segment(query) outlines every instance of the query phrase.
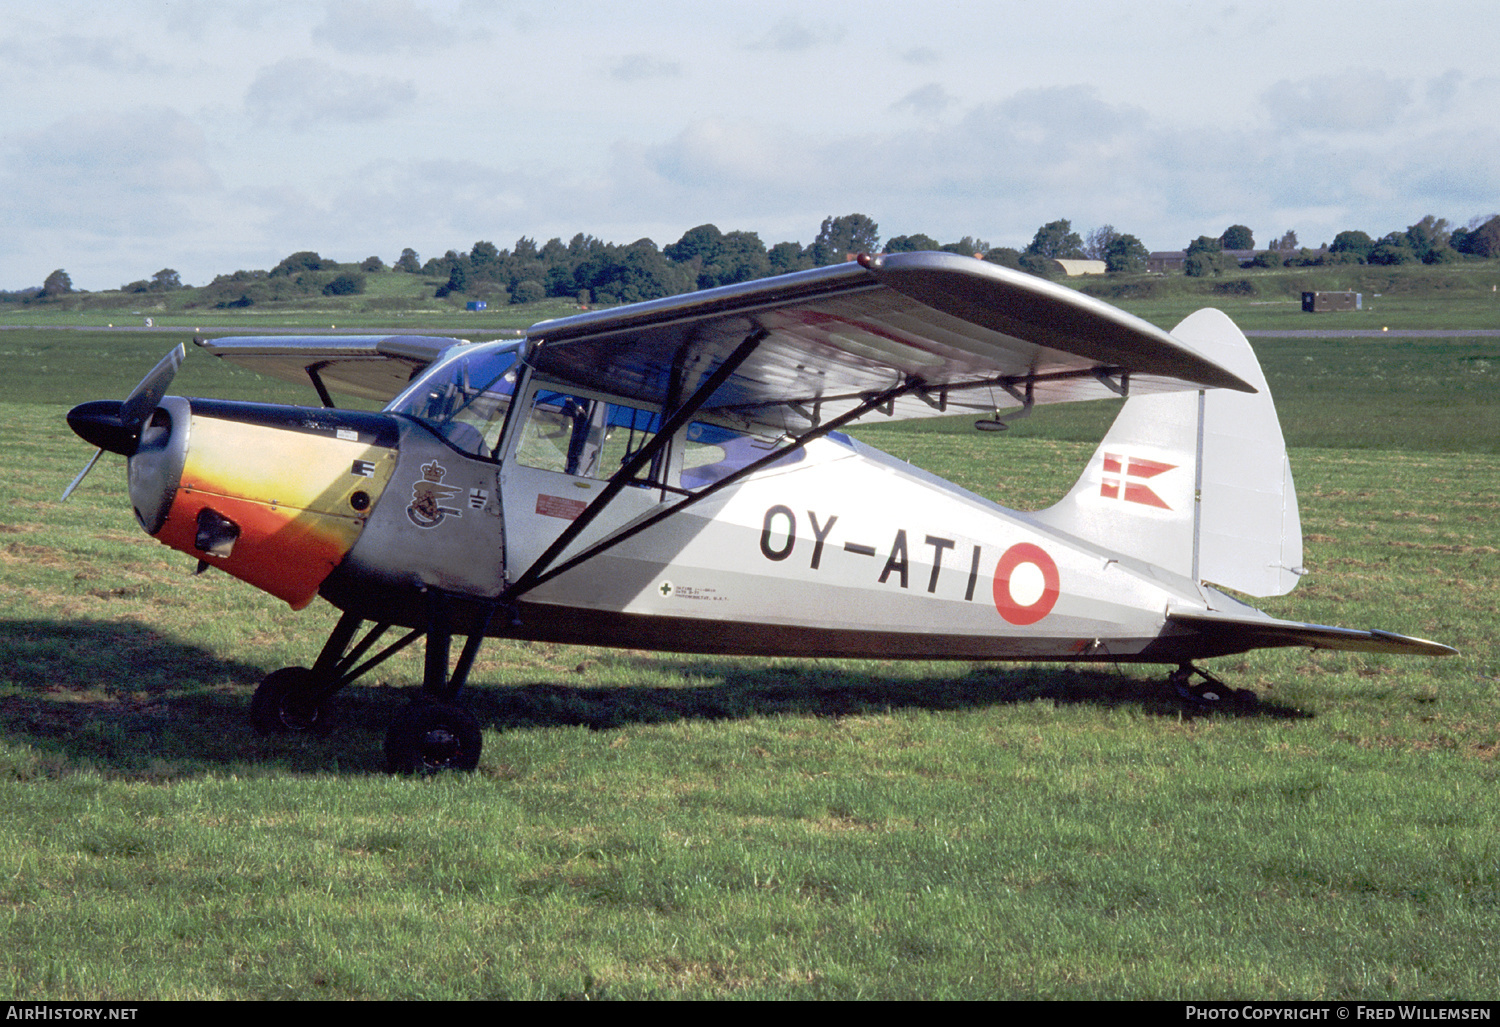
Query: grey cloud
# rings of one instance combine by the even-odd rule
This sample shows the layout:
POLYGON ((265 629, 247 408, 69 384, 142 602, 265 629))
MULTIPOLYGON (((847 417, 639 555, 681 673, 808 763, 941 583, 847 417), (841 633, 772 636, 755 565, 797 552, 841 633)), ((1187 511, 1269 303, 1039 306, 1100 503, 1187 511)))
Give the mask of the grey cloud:
POLYGON ((1378 70, 1350 70, 1334 75, 1318 76, 1297 81, 1282 80, 1262 94, 1262 102, 1276 126, 1290 130, 1338 132, 1365 132, 1382 130, 1396 124, 1413 102, 1413 85, 1407 80, 1393 79, 1378 70))
MULTIPOLYGON (((220 180, 208 163, 205 136, 196 124, 167 108, 93 113, 66 118, 38 131, 6 138, 0 154, 0 221, 7 225, 5 250, 19 253, 48 252, 51 266, 65 266, 76 275, 87 275, 92 264, 117 262, 124 251, 159 253, 202 226, 205 208, 213 207, 221 192, 220 180)), ((88 288, 111 284, 78 277, 74 280, 88 288)))
POLYGON ((336 0, 328 5, 326 18, 312 33, 314 40, 341 52, 353 54, 383 54, 414 51, 446 45, 460 38, 472 39, 477 30, 471 26, 460 28, 441 23, 411 0, 336 0))
POLYGON ((408 81, 342 72, 316 58, 286 59, 263 69, 246 92, 245 104, 253 118, 260 123, 304 129, 323 123, 343 123, 379 120, 416 97, 415 87, 408 81))
POLYGON ((632 54, 621 59, 610 71, 611 78, 621 81, 640 81, 644 80, 681 77, 682 68, 679 62, 666 60, 645 54, 632 54))
POLYGON ((939 83, 928 83, 910 92, 890 106, 893 110, 923 117, 936 117, 948 110, 957 102, 939 83))
POLYGON ((1111 136, 1144 128, 1149 120, 1143 109, 1125 104, 1112 104, 1100 99, 1098 89, 1092 86, 1070 85, 1023 90, 1001 101, 979 107, 967 121, 971 127, 989 126, 1008 131, 1034 131, 1038 129, 1055 136, 1094 138, 1111 136))
POLYGON ((747 47, 752 50, 787 52, 805 52, 840 40, 844 34, 841 29, 824 25, 810 26, 795 18, 784 18, 747 47))
POLYGON ((0 39, 0 60, 9 66, 44 69, 54 75, 63 69, 83 68, 113 75, 168 74, 173 69, 169 63, 136 48, 129 42, 111 37, 68 34, 47 37, 29 36, 0 39))

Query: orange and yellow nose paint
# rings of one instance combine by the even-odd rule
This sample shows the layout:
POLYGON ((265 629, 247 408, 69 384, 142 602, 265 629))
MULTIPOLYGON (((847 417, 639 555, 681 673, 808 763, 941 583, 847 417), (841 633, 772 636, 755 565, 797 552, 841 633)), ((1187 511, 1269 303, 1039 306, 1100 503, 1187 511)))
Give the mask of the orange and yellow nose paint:
POLYGON ((301 609, 313 600, 322 582, 350 551, 395 467, 397 450, 359 441, 356 432, 315 433, 194 415, 178 490, 166 520, 156 537, 164 544, 197 557, 301 609), (212 541, 206 536, 205 525, 220 525, 212 541))

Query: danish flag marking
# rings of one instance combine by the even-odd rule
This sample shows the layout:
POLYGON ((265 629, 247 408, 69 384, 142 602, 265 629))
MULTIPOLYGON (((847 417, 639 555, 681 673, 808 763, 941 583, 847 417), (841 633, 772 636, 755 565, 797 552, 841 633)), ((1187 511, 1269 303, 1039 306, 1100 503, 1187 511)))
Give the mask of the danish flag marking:
POLYGON ((1106 452, 1103 459, 1103 474, 1100 495, 1105 498, 1137 503, 1162 509, 1172 509, 1142 480, 1152 478, 1178 466, 1145 459, 1106 452))

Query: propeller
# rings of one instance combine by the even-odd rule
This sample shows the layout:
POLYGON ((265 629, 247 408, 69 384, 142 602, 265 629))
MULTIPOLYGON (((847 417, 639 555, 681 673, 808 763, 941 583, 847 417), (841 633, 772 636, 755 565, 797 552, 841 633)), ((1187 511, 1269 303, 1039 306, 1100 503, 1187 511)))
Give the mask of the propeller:
POLYGON ((92 401, 75 407, 66 415, 69 425, 75 433, 98 448, 88 463, 63 493, 61 499, 65 502, 93 468, 106 450, 130 457, 136 452, 144 425, 160 403, 185 358, 185 344, 179 344, 150 371, 123 401, 92 401))

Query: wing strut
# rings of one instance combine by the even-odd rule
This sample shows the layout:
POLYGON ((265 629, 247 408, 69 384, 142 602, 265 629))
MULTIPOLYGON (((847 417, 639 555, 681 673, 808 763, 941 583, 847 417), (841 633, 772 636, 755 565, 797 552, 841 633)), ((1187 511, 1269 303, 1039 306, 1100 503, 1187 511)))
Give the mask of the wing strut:
POLYGON ((306 372, 324 407, 331 409, 336 407, 325 384, 322 379, 321 372, 328 367, 332 365, 333 361, 324 361, 307 366, 306 372))
POLYGON ((508 603, 575 563, 576 559, 549 574, 547 568, 634 478, 638 471, 649 464, 670 442, 675 433, 699 411, 770 333, 762 328, 748 335, 731 353, 662 424, 653 439, 638 450, 611 477, 597 498, 571 523, 521 576, 498 597, 497 604, 508 603))
MULTIPOLYGON (((882 392, 865 395, 860 405, 796 437, 789 446, 775 450, 727 475, 711 485, 624 528, 550 570, 538 570, 562 548, 557 542, 512 586, 500 596, 498 603, 508 602, 664 520, 729 487, 752 474, 874 410, 883 408, 902 396, 929 388, 926 383, 918 379, 909 379, 903 383, 882 392)), ((607 487, 598 500, 579 516, 580 521, 612 494, 607 487)), ((610 480, 627 478, 628 466, 610 480)), ((667 436, 665 424, 657 439, 667 436)), ((686 421, 685 417, 673 427, 673 431, 686 421)), ((574 531, 568 540, 577 535, 574 531)))

